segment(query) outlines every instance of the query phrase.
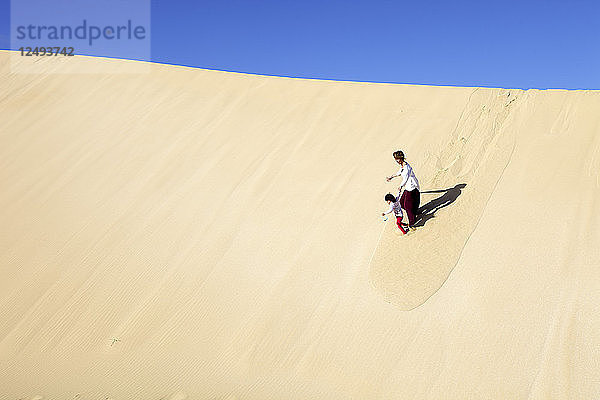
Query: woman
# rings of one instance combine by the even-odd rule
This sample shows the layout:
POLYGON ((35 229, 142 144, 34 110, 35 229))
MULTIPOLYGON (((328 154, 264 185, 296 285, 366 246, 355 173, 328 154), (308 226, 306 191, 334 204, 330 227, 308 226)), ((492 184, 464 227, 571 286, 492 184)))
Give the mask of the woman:
POLYGON ((416 221, 420 200, 420 191, 419 183, 415 175, 411 166, 405 161, 405 157, 403 151, 394 151, 393 156, 397 163, 401 166, 397 174, 387 177, 388 182, 392 180, 393 178, 401 176, 402 178, 402 182, 399 188, 399 192, 404 189, 400 199, 401 206, 406 210, 409 222, 409 229, 415 230, 414 225, 416 221))

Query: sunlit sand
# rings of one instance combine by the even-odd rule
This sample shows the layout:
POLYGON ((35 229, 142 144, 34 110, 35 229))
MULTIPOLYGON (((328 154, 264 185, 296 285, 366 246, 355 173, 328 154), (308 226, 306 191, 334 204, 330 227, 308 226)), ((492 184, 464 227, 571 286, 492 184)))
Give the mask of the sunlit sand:
POLYGON ((172 399, 592 399, 600 392, 600 168, 600 91, 486 89, 340 82, 269 77, 149 64, 149 74, 77 74, 86 62, 128 69, 135 62, 76 56, 59 67, 43 59, 52 74, 12 74, 8 51, 0 52, 0 271, 0 399, 172 399), (384 179, 398 169, 391 152, 402 148, 420 180, 425 214, 416 231, 401 237, 393 221, 381 222, 385 194, 396 190, 399 182, 384 179))

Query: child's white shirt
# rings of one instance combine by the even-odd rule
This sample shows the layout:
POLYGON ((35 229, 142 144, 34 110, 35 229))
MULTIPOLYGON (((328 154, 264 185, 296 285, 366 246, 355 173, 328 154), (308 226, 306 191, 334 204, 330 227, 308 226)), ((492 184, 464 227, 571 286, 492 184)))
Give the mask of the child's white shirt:
POLYGON ((402 218, 403 214, 402 209, 400 203, 400 198, 399 194, 398 194, 396 202, 392 203, 391 202, 389 209, 384 213, 386 214, 390 214, 388 213, 394 212, 395 216, 398 217, 402 218))

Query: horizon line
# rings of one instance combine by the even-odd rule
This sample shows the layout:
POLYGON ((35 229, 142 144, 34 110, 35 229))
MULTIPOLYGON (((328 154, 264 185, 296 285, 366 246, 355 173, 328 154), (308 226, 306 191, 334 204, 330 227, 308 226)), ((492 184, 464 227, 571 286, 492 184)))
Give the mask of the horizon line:
MULTIPOLYGON (((357 83, 382 84, 393 85, 408 85, 438 87, 467 88, 481 88, 494 89, 517 90, 554 90, 577 91, 600 91, 600 88, 596 89, 590 88, 575 88, 553 87, 532 87, 528 88, 518 87, 504 87, 480 85, 468 85, 462 86, 458 85, 446 84, 416 83, 388 81, 379 81, 359 80, 310 77, 282 75, 222 69, 183 64, 165 62, 161 62, 149 60, 125 58, 85 54, 75 54, 75 56, 79 56, 127 61, 143 62, 160 65, 175 66, 213 71, 268 77, 294 79, 312 80, 332 82, 357 83)), ((19 52, 19 50, 0 48, 0 51, 15 52, 19 52)))

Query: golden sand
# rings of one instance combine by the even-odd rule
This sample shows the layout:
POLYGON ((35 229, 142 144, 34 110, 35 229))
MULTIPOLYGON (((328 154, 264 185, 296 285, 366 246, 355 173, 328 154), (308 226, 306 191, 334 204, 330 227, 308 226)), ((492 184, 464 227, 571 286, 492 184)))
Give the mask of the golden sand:
POLYGON ((0 51, 0 399, 78 400, 165 399, 591 399, 600 394, 600 99, 600 91, 517 90, 355 83, 268 77, 150 64, 148 74, 77 74, 88 63, 126 69, 134 62, 77 56, 58 66, 44 58, 49 74, 11 74, 10 53, 0 51), (398 187, 398 180, 384 180, 398 169, 390 153, 401 148, 420 179, 423 205, 437 201, 453 187, 451 202, 431 211, 422 227, 402 238, 391 219, 383 224, 379 214, 387 207, 382 196, 398 187))

